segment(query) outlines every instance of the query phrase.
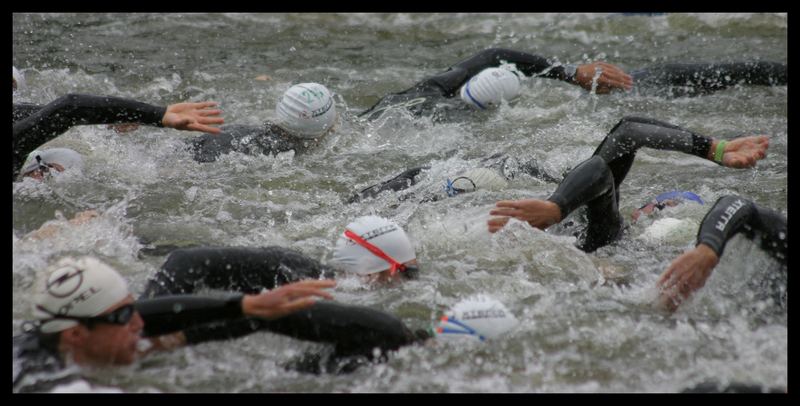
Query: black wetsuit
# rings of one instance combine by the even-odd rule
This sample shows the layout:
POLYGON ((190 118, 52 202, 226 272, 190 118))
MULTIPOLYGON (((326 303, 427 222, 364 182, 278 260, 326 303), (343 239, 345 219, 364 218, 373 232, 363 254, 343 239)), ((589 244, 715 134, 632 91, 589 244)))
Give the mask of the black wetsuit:
MULTIPOLYGON (((566 66, 548 61, 545 57, 520 51, 497 48, 489 48, 455 65, 445 71, 422 81, 402 92, 386 95, 373 106, 359 115, 369 120, 379 119, 386 110, 397 108, 403 108, 415 115, 430 115, 439 120, 448 120, 452 111, 470 111, 465 102, 447 100, 454 98, 463 84, 473 76, 487 68, 500 66, 504 62, 515 64, 517 70, 525 75, 556 79, 574 83, 574 72, 569 72, 566 66)), ((739 84, 758 85, 787 85, 788 73, 786 64, 762 61, 717 63, 695 63, 691 64, 673 63, 653 66, 631 72, 635 88, 646 93, 656 92, 660 94, 679 96, 706 93, 739 84)))
POLYGON ((621 234, 624 225, 623 218, 618 209, 619 195, 619 187, 631 167, 637 150, 642 147, 683 152, 705 158, 711 145, 711 139, 670 124, 647 118, 627 117, 621 120, 609 133, 591 157, 571 170, 548 199, 558 205, 563 219, 576 209, 586 204, 588 223, 583 240, 578 247, 589 253, 617 239, 621 234))
MULTIPOLYGON (((242 336, 258 331, 268 331, 303 340, 333 344, 333 352, 328 359, 329 366, 314 362, 295 366, 310 372, 320 372, 318 368, 330 372, 346 372, 359 365, 352 360, 360 358, 373 360, 373 349, 378 348, 382 353, 379 359, 385 359, 385 352, 426 337, 411 332, 397 317, 374 309, 320 300, 310 308, 273 320, 250 318, 192 327, 183 331, 189 344, 215 340, 223 340, 242 336)), ((296 251, 280 247, 249 248, 245 247, 200 247, 174 250, 158 272, 148 280, 143 297, 152 298, 170 294, 189 294, 203 288, 255 293, 304 279, 334 278, 334 270, 296 251)))
POLYGON ((134 123, 162 127, 162 120, 167 108, 116 97, 75 94, 68 94, 44 106, 32 104, 14 104, 12 115, 13 121, 12 146, 13 179, 15 179, 30 152, 76 125, 134 123))
MULTIPOLYGON (((499 153, 480 160, 479 167, 493 169, 508 180, 514 179, 517 174, 523 173, 527 175, 547 182, 558 183, 558 179, 541 168, 535 160, 520 161, 505 154, 499 153)), ((430 169, 430 166, 421 166, 408 169, 390 179, 363 189, 347 199, 347 203, 354 203, 369 198, 373 198, 386 191, 398 191, 406 189, 418 182, 418 175, 424 170, 430 169)), ((420 202, 437 201, 449 196, 443 190, 441 193, 424 197, 420 202)), ((402 196, 400 200, 406 200, 411 196, 402 196)))
POLYGON ((251 155, 263 154, 270 155, 292 150, 299 152, 303 151, 313 144, 315 140, 306 140, 294 136, 272 123, 267 122, 262 127, 242 125, 229 125, 221 127, 222 132, 218 134, 207 134, 188 140, 194 159, 199 162, 213 162, 221 155, 233 152, 239 152, 251 155))

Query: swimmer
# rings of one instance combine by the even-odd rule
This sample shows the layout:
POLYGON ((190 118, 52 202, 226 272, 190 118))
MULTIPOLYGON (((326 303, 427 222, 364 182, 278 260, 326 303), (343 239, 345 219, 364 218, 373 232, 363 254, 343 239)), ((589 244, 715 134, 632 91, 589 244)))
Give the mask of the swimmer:
MULTIPOLYGON (((558 183, 558 179, 539 166, 535 160, 520 160, 506 154, 498 153, 480 160, 476 167, 456 174, 444 180, 440 192, 421 197, 420 203, 440 200, 447 197, 451 197, 478 190, 502 190, 507 186, 508 182, 523 174, 545 182, 558 183)), ((376 197, 384 192, 391 191, 397 192, 408 188, 418 183, 422 172, 431 168, 431 166, 421 166, 406 170, 390 179, 363 189, 347 199, 347 203, 353 203, 376 197)), ((411 196, 403 196, 402 200, 407 199, 411 196)))
POLYGON ((313 305, 317 297, 331 299, 331 295, 322 289, 334 287, 334 281, 304 281, 290 284, 259 294, 233 294, 224 299, 185 295, 171 295, 148 300, 134 300, 123 277, 113 268, 93 257, 71 258, 61 259, 51 267, 35 288, 33 305, 35 321, 26 323, 23 334, 13 337, 13 392, 35 392, 50 391, 56 386, 82 379, 70 366, 103 366, 128 365, 149 352, 174 348, 178 345, 172 337, 175 332, 205 323, 253 317, 276 320, 313 305))
MULTIPOLYGON (((365 276, 367 282, 385 286, 417 277, 418 271, 415 252, 407 236, 401 227, 392 221, 375 216, 363 216, 351 222, 337 240, 331 261, 333 266, 326 265, 297 251, 282 247, 197 247, 173 251, 159 270, 147 280, 142 298, 152 298, 174 294, 191 294, 203 289, 210 289, 254 293, 303 279, 332 279, 344 273, 365 276)), ((327 302, 319 302, 304 312, 276 322, 249 318, 196 327, 182 332, 178 339, 190 343, 195 343, 213 338, 232 338, 258 331, 268 331, 310 341, 335 343, 339 354, 376 347, 387 350, 409 340, 410 334, 402 324, 375 311, 327 302), (344 331, 341 326, 350 326, 344 331)))
POLYGON ((323 85, 316 83, 302 83, 290 87, 283 95, 275 107, 276 122, 267 121, 262 126, 232 125, 224 126, 221 133, 217 135, 208 134, 189 140, 194 159, 199 162, 214 162, 220 155, 236 152, 253 155, 259 154, 270 155, 292 150, 302 152, 313 146, 333 128, 337 117, 335 104, 331 92, 323 85))
POLYGON ((415 251, 405 231, 396 222, 377 216, 362 216, 349 223, 335 243, 330 265, 324 264, 297 251, 287 248, 275 246, 265 247, 203 247, 183 248, 172 251, 159 271, 147 280, 144 297, 153 297, 164 294, 193 293, 202 287, 214 289, 235 290, 251 289, 255 292, 302 279, 331 279, 342 273, 363 276, 368 283, 386 285, 417 278, 419 273, 415 251), (234 279, 248 281, 248 286, 229 285, 232 274, 239 275, 234 279))
MULTIPOLYGON (((704 217, 698 232, 696 246, 675 259, 657 281, 657 286, 660 292, 659 305, 669 311, 675 311, 679 305, 694 293, 703 287, 721 258, 726 244, 734 235, 741 233, 751 240, 760 237, 760 247, 781 264, 781 270, 786 274, 788 257, 788 234, 786 218, 777 212, 762 207, 740 196, 730 195, 720 198, 704 217)), ((779 302, 785 304, 787 292, 784 285, 779 302)))
MULTIPOLYGON (((192 344, 213 340, 234 338, 260 331, 267 331, 306 341, 331 344, 319 353, 305 354, 287 366, 292 369, 313 373, 348 373, 367 363, 385 361, 389 353, 407 345, 425 342, 429 339, 471 339, 479 341, 496 338, 517 325, 516 319, 502 304, 487 297, 471 298, 458 304, 432 327, 413 331, 395 316, 374 309, 320 300, 309 308, 274 321, 252 318, 240 321, 228 321, 186 329, 176 335, 176 341, 192 344)), ((295 251, 279 247, 260 248, 205 248, 182 250, 172 253, 159 271, 146 284, 144 297, 154 298, 172 294, 189 294, 201 289, 216 289, 249 293, 280 286, 298 278, 333 278, 335 271, 295 251)), ((385 276, 391 270, 384 268, 389 261, 363 249, 357 242, 350 247, 336 246, 343 251, 334 255, 343 259, 348 258, 341 267, 347 272, 361 273, 365 269, 384 269, 385 276)), ((386 242, 377 237, 369 238, 386 230, 386 225, 375 224, 377 227, 360 234, 374 243, 380 251, 395 252, 386 242)))
POLYGON ((642 147, 678 151, 694 155, 730 168, 747 168, 755 166, 757 161, 764 158, 769 144, 767 136, 743 136, 729 141, 703 136, 670 124, 647 118, 626 117, 617 124, 604 139, 591 157, 574 168, 568 173, 552 195, 545 200, 529 199, 496 202, 496 207, 490 211, 490 215, 497 216, 490 219, 487 225, 490 233, 495 233, 504 227, 512 217, 525 222, 536 228, 545 229, 560 222, 573 211, 582 206, 586 205, 588 223, 584 240, 580 242, 578 247, 587 252, 591 252, 619 238, 623 230, 624 222, 618 210, 619 195, 618 190, 633 162, 637 150, 642 147))
POLYGON ((617 66, 603 62, 596 62, 579 65, 563 65, 549 61, 542 56, 508 49, 490 48, 452 66, 443 72, 423 80, 407 90, 385 96, 370 108, 358 115, 368 120, 379 119, 386 111, 402 108, 417 116, 433 114, 440 119, 446 119, 449 112, 454 111, 486 110, 499 106, 502 100, 511 101, 519 95, 521 90, 519 75, 541 77, 560 80, 592 90, 593 80, 597 74, 596 93, 608 93, 614 90, 630 90, 634 80, 617 66), (515 72, 500 66, 504 63, 515 65, 515 72))
POLYGON ((44 151, 35 149, 77 125, 132 123, 190 131, 202 131, 208 133, 220 133, 219 128, 212 126, 224 123, 224 118, 218 117, 221 111, 212 107, 216 106, 216 102, 182 103, 172 104, 166 107, 151 105, 128 99, 106 96, 99 96, 76 94, 68 94, 44 106, 33 104, 22 104, 14 103, 12 113, 13 121, 12 144, 13 178, 29 176, 38 176, 52 168, 57 173, 69 167, 64 161, 59 161, 59 157, 64 157, 75 163, 75 151, 54 153, 49 158, 41 156, 44 151), (25 169, 41 170, 43 172, 33 173, 25 169))
POLYGON ((716 91, 739 84, 772 86, 788 84, 787 64, 764 61, 717 63, 671 63, 634 70, 629 74, 617 66, 603 62, 594 62, 580 65, 560 64, 538 55, 507 49, 489 48, 455 65, 443 72, 425 79, 404 91, 387 95, 359 115, 368 120, 375 120, 391 109, 403 109, 416 116, 431 116, 440 121, 450 120, 449 115, 476 110, 486 110, 498 106, 501 100, 511 101, 522 92, 518 75, 540 77, 560 80, 600 94, 606 94, 615 91, 656 91, 670 96, 695 95, 716 91), (514 72, 508 69, 504 64, 514 64, 514 72))

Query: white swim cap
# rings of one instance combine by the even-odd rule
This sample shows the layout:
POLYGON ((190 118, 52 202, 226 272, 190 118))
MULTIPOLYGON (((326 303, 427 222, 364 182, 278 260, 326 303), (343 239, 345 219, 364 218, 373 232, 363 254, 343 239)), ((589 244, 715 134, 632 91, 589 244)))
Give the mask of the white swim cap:
POLYGON ((475 168, 469 170, 454 178, 449 184, 458 192, 469 192, 477 190, 491 190, 496 191, 504 189, 508 185, 508 181, 498 171, 488 168, 475 168))
POLYGON ((93 257, 84 257, 77 259, 66 257, 60 260, 48 270, 47 276, 40 280, 34 299, 34 317, 42 322, 41 331, 45 333, 55 333, 71 327, 77 325, 78 321, 54 318, 54 314, 75 317, 92 317, 101 314, 117 303, 126 298, 129 294, 126 282, 117 271, 93 257))
POLYGON ((66 170, 73 168, 82 168, 83 164, 82 156, 77 152, 68 148, 52 148, 44 150, 35 150, 29 154, 20 172, 20 177, 36 169, 41 165, 56 164, 60 165, 66 170))
POLYGON ((509 101, 517 97, 520 92, 520 82, 518 76, 507 69, 497 68, 488 68, 474 76, 461 87, 460 96, 463 101, 473 106, 483 109, 499 106, 502 99, 509 101))
POLYGON ((490 297, 483 295, 477 295, 461 301, 441 317, 434 329, 437 339, 466 339, 483 341, 497 337, 512 329, 518 325, 518 321, 510 311, 500 302, 490 297))
POLYGON ((365 275, 383 271, 391 268, 393 264, 386 260, 346 235, 349 231, 384 253, 394 261, 401 264, 412 260, 416 258, 415 252, 404 230, 394 222, 387 219, 375 216, 362 216, 347 225, 346 229, 336 242, 332 262, 349 272, 365 275))
POLYGON ((331 92, 324 86, 317 83, 302 83, 291 87, 286 91, 276 107, 277 118, 277 124, 292 134, 299 137, 313 139, 322 135, 332 127, 336 118, 336 111, 331 92))
POLYGON ((16 89, 14 90, 21 90, 25 88, 26 84, 24 76, 17 68, 12 66, 12 73, 13 79, 16 83, 16 89))

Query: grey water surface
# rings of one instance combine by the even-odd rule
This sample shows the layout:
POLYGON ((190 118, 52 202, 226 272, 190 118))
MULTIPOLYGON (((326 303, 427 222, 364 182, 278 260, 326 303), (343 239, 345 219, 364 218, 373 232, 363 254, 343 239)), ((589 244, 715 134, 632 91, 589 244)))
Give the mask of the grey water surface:
POLYGON ((80 173, 64 173, 45 182, 24 181, 13 184, 13 332, 31 315, 31 286, 46 266, 61 255, 92 254, 107 260, 127 276, 135 293, 167 257, 152 248, 195 245, 292 247, 324 262, 345 225, 359 215, 375 214, 394 219, 406 229, 417 251, 422 277, 397 287, 375 288, 354 277, 343 277, 333 292, 337 300, 378 308, 397 315, 412 328, 424 328, 442 311, 466 296, 483 292, 503 301, 522 323, 503 339, 482 343, 440 343, 401 349, 384 364, 366 366, 349 375, 309 375, 283 369, 283 364, 317 345, 263 332, 230 342, 213 342, 150 357, 128 367, 87 372, 94 383, 136 392, 674 392, 709 380, 787 386, 788 374, 787 312, 753 287, 753 281, 777 271, 775 264, 747 239, 735 237, 704 289, 672 316, 654 310, 655 282, 672 259, 694 244, 696 228, 711 203, 723 195, 736 192, 787 215, 787 87, 735 87, 699 97, 668 97, 637 92, 596 95, 564 82, 540 78, 524 80, 522 96, 516 102, 460 122, 440 123, 396 113, 369 124, 355 117, 385 94, 402 90, 487 47, 514 48, 577 64, 601 59, 629 71, 660 63, 753 60, 788 61, 787 14, 671 14, 651 16, 604 14, 17 14, 13 15, 13 64, 26 75, 27 88, 13 95, 15 102, 46 103, 69 92, 120 96, 160 105, 186 101, 217 100, 228 123, 257 125, 274 117, 275 102, 291 84, 310 81, 322 83, 334 92, 339 113, 336 129, 307 153, 254 156, 231 154, 213 163, 194 163, 183 141, 200 134, 148 127, 120 135, 102 126, 75 127, 52 142, 84 152, 87 164, 80 173), (344 202, 352 193, 414 166, 431 165, 420 183, 400 195, 442 193, 445 180, 492 153, 506 153, 522 159, 534 158, 551 173, 560 174, 590 156, 605 134, 625 115, 651 116, 709 136, 728 139, 747 133, 770 136, 769 154, 755 169, 733 170, 681 153, 641 150, 621 190, 621 209, 626 215, 659 193, 679 188, 700 194, 708 206, 686 204, 631 225, 622 241, 587 255, 573 247, 574 237, 542 232, 516 221, 495 236, 486 231, 487 214, 497 200, 548 196, 556 186, 520 175, 503 191, 482 191, 426 204, 389 194, 351 205, 344 202), (101 216, 81 226, 67 226, 64 220, 85 209, 96 209, 101 216), (63 227, 53 238, 38 240, 25 237, 46 222, 63 227), (681 219, 682 226, 661 236, 658 220, 681 219), (620 285, 605 280, 610 273, 627 283, 620 285))

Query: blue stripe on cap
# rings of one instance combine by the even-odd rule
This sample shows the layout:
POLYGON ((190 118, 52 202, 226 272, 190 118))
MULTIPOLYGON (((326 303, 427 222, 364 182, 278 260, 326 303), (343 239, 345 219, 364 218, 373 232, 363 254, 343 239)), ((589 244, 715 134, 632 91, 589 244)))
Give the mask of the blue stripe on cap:
POLYGON ((465 88, 467 96, 468 96, 470 100, 480 108, 486 110, 486 107, 484 106, 479 102, 471 95, 470 88, 470 84, 471 80, 469 81, 468 81, 465 88))
POLYGON ((695 201, 702 205, 704 204, 701 198, 697 195, 691 192, 685 191, 669 191, 656 196, 655 200, 659 203, 666 200, 678 198, 683 198, 689 200, 695 201))

